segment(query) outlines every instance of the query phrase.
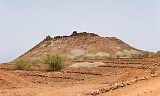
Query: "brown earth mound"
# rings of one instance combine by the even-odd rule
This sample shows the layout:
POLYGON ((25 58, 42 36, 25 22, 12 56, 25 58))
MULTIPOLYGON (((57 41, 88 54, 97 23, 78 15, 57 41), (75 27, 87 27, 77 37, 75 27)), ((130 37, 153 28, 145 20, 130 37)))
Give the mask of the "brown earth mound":
POLYGON ((142 51, 132 47, 124 42, 114 37, 101 37, 96 34, 92 33, 83 32, 78 34, 75 30, 70 36, 58 36, 53 38, 48 36, 42 41, 34 47, 18 58, 32 59, 36 59, 41 58, 44 54, 49 52, 54 53, 59 53, 75 59, 70 60, 70 64, 62 70, 54 72, 49 72, 45 71, 46 67, 42 62, 32 62, 36 64, 29 69, 23 70, 13 70, 14 66, 12 62, 3 64, 0 64, 0 96, 99 96, 159 96, 160 84, 160 58, 101 58, 103 57, 116 55, 119 56, 128 56, 131 54, 137 54, 142 51), (101 57, 94 59, 90 58, 82 59, 77 59, 81 56, 96 57, 101 57))
POLYGON ((117 55, 136 54, 140 52, 140 50, 134 48, 124 42, 120 40, 115 37, 101 37, 97 35, 98 34, 84 32, 78 33, 75 31, 69 36, 57 36, 53 38, 50 36, 46 36, 46 38, 34 47, 19 57, 22 58, 40 58, 46 53, 57 53, 57 52, 61 54, 66 55, 72 58, 83 56, 93 57, 96 56, 106 56, 117 55))

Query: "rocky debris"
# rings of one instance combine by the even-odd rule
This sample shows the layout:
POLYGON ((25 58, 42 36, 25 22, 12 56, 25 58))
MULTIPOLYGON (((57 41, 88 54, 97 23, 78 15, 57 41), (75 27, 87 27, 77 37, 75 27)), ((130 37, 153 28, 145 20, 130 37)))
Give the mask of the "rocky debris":
POLYGON ((73 33, 69 36, 74 36, 78 34, 77 31, 73 31, 73 33))
POLYGON ((90 33, 84 32, 77 33, 77 31, 75 31, 69 36, 98 36, 98 35, 94 33, 90 33))
POLYGON ((84 62, 80 63, 76 63, 71 65, 70 67, 97 67, 101 65, 106 65, 104 63, 100 62, 92 62, 94 63, 87 62, 84 62))
POLYGON ((54 39, 59 39, 67 37, 70 37, 68 36, 64 35, 66 36, 55 36, 54 39))
POLYGON ((109 86, 104 87, 93 90, 86 92, 82 93, 86 96, 95 96, 102 93, 105 93, 112 90, 118 89, 118 88, 133 84, 134 83, 144 80, 148 80, 148 77, 143 77, 139 78, 136 78, 132 80, 124 82, 115 83, 109 86))
POLYGON ((71 73, 85 74, 88 75, 97 75, 102 76, 103 74, 103 73, 96 71, 87 70, 83 68, 82 71, 80 68, 76 68, 77 70, 72 69, 74 70, 68 68, 69 70, 62 71, 62 72, 71 73), (78 70, 78 69, 79 69, 80 70, 78 70))
POLYGON ((67 79, 76 80, 81 81, 79 80, 84 80, 84 78, 83 77, 79 75, 79 78, 78 76, 76 77, 71 74, 67 74, 59 72, 56 73, 52 74, 54 73, 50 74, 45 75, 47 74, 35 73, 26 73, 22 75, 25 76, 32 76, 37 77, 50 78, 54 78, 67 79))
MULTIPOLYGON (((66 36, 55 36, 54 39, 58 39, 67 37, 80 36, 98 36, 98 35, 94 33, 83 32, 77 33, 79 32, 75 31, 69 36, 64 35, 66 36)), ((47 35, 47 37, 48 37, 48 36, 47 35)))
POLYGON ((160 73, 160 70, 154 68, 150 70, 152 71, 151 72, 150 76, 153 77, 158 77, 160 73))
POLYGON ((54 39, 50 36, 46 36, 47 37, 43 40, 45 41, 49 41, 54 39))

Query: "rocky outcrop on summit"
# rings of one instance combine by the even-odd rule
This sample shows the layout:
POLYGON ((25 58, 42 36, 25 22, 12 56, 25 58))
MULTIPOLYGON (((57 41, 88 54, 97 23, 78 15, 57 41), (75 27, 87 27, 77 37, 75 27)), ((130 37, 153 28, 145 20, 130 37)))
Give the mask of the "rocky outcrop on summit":
POLYGON ((34 47, 19 57, 22 58, 40 58, 46 53, 59 53, 67 56, 72 58, 82 56, 92 56, 90 57, 97 56, 108 56, 116 54, 122 54, 120 55, 127 54, 136 54, 140 52, 140 50, 134 48, 117 38, 115 37, 103 37, 96 35, 98 34, 84 32, 78 33, 75 31, 69 36, 57 36, 53 38, 50 36, 48 36, 42 41, 34 47))
POLYGON ((80 33, 78 33, 75 31, 69 36, 85 36, 89 35, 92 36, 99 36, 97 34, 84 32, 80 33))

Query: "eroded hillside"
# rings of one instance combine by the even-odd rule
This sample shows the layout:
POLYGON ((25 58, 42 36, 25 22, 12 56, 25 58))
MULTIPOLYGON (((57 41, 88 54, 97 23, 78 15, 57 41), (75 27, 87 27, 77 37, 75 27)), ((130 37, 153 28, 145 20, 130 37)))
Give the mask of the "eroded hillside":
POLYGON ((118 39, 115 37, 103 37, 96 35, 98 34, 83 32, 80 33, 74 32, 69 36, 57 36, 53 38, 50 36, 48 36, 42 41, 34 47, 21 56, 19 57, 22 58, 40 58, 46 53, 59 53, 67 56, 73 58, 85 56, 89 57, 104 56, 108 57, 117 55, 121 55, 121 56, 125 55, 129 56, 131 54, 137 54, 141 51, 132 47, 119 39, 118 39))

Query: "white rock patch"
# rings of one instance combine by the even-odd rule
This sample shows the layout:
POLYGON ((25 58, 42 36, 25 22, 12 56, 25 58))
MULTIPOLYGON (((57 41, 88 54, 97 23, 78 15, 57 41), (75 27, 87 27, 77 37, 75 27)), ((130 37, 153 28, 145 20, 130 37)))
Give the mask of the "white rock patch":
POLYGON ((97 67, 101 65, 106 65, 104 63, 100 62, 92 62, 94 63, 87 62, 84 62, 80 63, 76 63, 71 65, 70 67, 97 67))
POLYGON ((88 50, 76 49, 78 50, 74 50, 71 52, 71 56, 75 57, 85 55, 88 51, 88 50))
POLYGON ((109 57, 111 55, 109 53, 101 52, 97 52, 99 53, 95 54, 95 56, 100 56, 101 57, 105 56, 109 57))

